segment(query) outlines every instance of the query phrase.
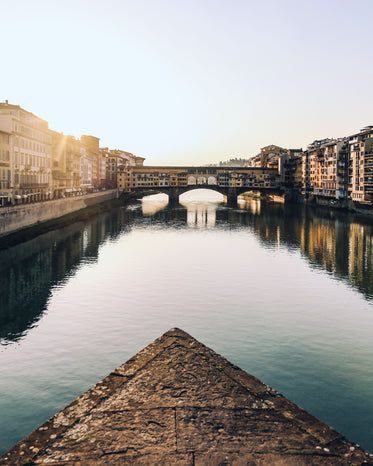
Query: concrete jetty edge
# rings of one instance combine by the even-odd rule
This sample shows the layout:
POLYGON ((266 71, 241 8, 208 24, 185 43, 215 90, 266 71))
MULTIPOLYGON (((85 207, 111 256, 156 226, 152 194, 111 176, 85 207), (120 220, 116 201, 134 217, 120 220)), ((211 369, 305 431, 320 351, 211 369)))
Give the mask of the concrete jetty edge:
POLYGON ((180 329, 170 330, 116 369, 69 405, 23 439, 0 458, 0 465, 49 464, 155 464, 216 465, 220 464, 283 465, 373 465, 373 455, 347 439, 343 435, 313 416, 255 377, 243 371, 180 329))

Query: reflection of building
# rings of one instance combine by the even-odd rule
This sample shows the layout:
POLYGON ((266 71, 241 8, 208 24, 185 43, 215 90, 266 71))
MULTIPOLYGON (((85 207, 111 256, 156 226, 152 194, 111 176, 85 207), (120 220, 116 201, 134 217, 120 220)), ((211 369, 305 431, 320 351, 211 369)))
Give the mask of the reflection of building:
POLYGON ((355 285, 364 290, 368 289, 373 294, 373 285, 371 277, 373 273, 373 238, 372 227, 370 226, 353 223, 349 224, 349 280, 355 285))
POLYGON ((1 193, 3 201, 15 203, 40 201, 51 198, 51 163, 52 141, 47 122, 16 105, 6 103, 0 103, 0 120, 1 142, 0 172, 2 189, 1 193))
POLYGON ((334 222, 326 221, 322 219, 318 219, 315 221, 311 221, 308 225, 308 232, 307 236, 308 240, 307 246, 307 254, 310 259, 315 262, 321 263, 326 270, 334 272, 335 270, 336 241, 335 230, 335 226, 334 222))
MULTIPOLYGON (((72 272, 79 264, 83 258, 90 258, 96 261, 99 245, 108 234, 115 236, 128 219, 118 217, 112 213, 93 218, 82 230, 81 224, 73 224, 61 230, 56 230, 10 249, 0 251, 0 339, 7 341, 16 341, 39 320, 43 313, 52 288, 67 276, 71 276, 72 272)), ((122 210, 121 215, 127 215, 122 210)))
POLYGON ((239 199, 238 202, 238 207, 241 209, 249 211, 253 214, 256 215, 260 215, 261 209, 261 201, 262 200, 253 198, 245 199, 239 199))

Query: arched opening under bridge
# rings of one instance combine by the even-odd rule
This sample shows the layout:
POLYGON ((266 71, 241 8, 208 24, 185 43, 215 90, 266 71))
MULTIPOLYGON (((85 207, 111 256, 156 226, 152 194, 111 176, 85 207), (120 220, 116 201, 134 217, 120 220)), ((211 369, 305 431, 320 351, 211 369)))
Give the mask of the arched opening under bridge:
POLYGON ((224 201, 224 195, 216 190, 210 189, 197 188, 195 189, 189 190, 180 195, 180 203, 195 202, 215 202, 219 203, 224 201))

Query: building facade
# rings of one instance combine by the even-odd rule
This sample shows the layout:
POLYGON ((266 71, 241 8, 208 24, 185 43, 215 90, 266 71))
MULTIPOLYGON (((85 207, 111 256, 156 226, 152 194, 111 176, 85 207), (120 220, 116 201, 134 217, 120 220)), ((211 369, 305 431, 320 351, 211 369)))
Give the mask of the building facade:
POLYGON ((307 198, 315 196, 337 200, 348 199, 365 204, 373 204, 373 126, 367 126, 358 133, 345 138, 317 140, 308 146, 306 151, 301 154, 302 160, 302 194, 307 198))
POLYGON ((12 105, 7 102, 0 104, 1 159, 2 192, 2 201, 13 204, 40 201, 50 199, 52 195, 52 137, 46 121, 38 117, 16 105, 12 105))
POLYGON ((11 169, 10 148, 10 144, 11 136, 8 132, 0 131, 0 206, 4 206, 10 204, 12 198, 11 183, 11 169))
POLYGON ((94 136, 87 135, 83 135, 80 140, 83 146, 82 152, 84 160, 82 166, 83 175, 85 179, 85 188, 90 191, 98 188, 100 184, 100 159, 102 155, 99 146, 99 141, 100 139, 94 136))
POLYGON ((247 190, 258 190, 262 188, 271 189, 280 189, 280 178, 277 169, 249 167, 169 167, 139 167, 125 167, 118 172, 118 189, 122 192, 127 193, 137 189, 157 189, 177 187, 183 188, 195 185, 202 186, 206 185, 224 188, 247 188, 247 190))
POLYGON ((201 167, 143 167, 144 159, 126 151, 99 147, 99 138, 86 134, 79 139, 50 130, 46 121, 16 105, 6 102, 0 103, 0 206, 33 202, 76 195, 104 188, 116 188, 125 193, 138 188, 153 188, 184 187, 192 185, 215 185, 225 188, 247 188, 248 191, 263 188, 277 189, 278 187, 301 194, 307 199, 315 197, 331 200, 344 200, 373 205, 373 126, 367 126, 358 133, 343 138, 316 140, 303 151, 299 149, 286 149, 272 144, 261 148, 259 154, 249 160, 245 167, 201 167))
POLYGON ((61 198, 74 195, 80 193, 81 189, 81 175, 80 168, 81 160, 81 143, 72 136, 68 136, 51 130, 52 138, 52 186, 53 198, 61 198))
POLYGON ((349 137, 349 174, 348 190, 350 198, 353 200, 366 203, 373 203, 373 126, 367 126, 360 131, 360 132, 349 137))

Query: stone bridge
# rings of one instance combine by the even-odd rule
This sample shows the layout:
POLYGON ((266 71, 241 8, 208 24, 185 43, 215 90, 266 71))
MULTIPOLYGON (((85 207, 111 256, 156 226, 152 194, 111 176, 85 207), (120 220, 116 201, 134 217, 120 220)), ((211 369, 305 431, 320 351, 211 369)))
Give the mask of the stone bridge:
POLYGON ((165 193, 169 196, 169 203, 177 203, 181 194, 194 189, 210 189, 218 192, 226 196, 229 205, 236 205, 237 197, 244 192, 253 191, 270 194, 279 194, 283 193, 279 174, 277 169, 245 167, 175 167, 153 166, 151 167, 127 167, 118 170, 118 187, 120 191, 127 193, 131 192, 152 190, 165 193))

